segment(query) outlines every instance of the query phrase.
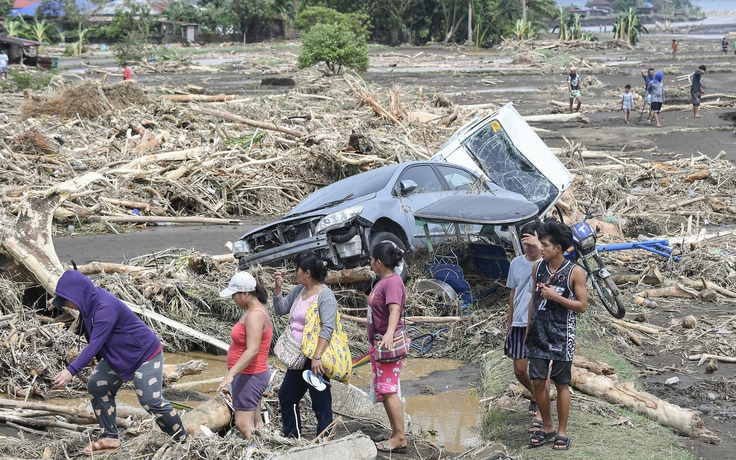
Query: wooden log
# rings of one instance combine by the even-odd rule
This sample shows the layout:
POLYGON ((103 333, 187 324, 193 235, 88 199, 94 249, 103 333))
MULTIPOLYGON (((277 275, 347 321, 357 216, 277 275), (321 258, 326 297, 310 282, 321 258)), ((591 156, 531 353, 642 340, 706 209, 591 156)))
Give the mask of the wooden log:
POLYGON ((200 431, 200 426, 204 426, 215 432, 230 426, 232 415, 229 404, 226 397, 221 393, 215 398, 210 399, 204 402, 194 409, 182 415, 182 421, 187 432, 192 435, 197 435, 200 431))
MULTIPOLYGON (((404 319, 409 322, 430 323, 451 323, 465 321, 469 318, 453 316, 443 317, 419 316, 408 316, 404 319)), ((365 318, 357 317, 344 314, 340 316, 344 319, 355 322, 365 324, 368 320, 365 318)))
MULTIPOLYGON (((22 409, 37 410, 86 420, 90 423, 98 423, 93 411, 80 408, 53 404, 46 402, 31 402, 16 400, 4 399, 0 399, 0 407, 8 407, 18 409, 22 409)), ((133 422, 124 417, 135 416, 140 419, 142 414, 147 415, 147 413, 142 411, 135 414, 131 413, 127 415, 122 415, 119 410, 117 414, 117 425, 127 428, 131 426, 133 422)))
POLYGON ((170 101, 175 102, 222 102, 227 101, 234 100, 236 96, 234 95, 227 95, 223 94, 215 95, 189 94, 175 94, 171 95, 161 95, 161 99, 170 101))
POLYGON ((634 330, 642 332, 649 334, 657 334, 664 329, 650 324, 632 323, 613 318, 610 318, 610 322, 617 325, 625 328, 634 330))
POLYGON ((730 298, 736 298, 736 292, 731 291, 716 284, 710 281, 706 280, 694 280, 684 277, 680 277, 679 279, 682 284, 696 289, 711 289, 715 291, 720 294, 730 298))
POLYGON ((375 275, 369 267, 360 267, 362 268, 339 270, 341 271, 330 270, 325 280, 325 284, 329 285, 342 284, 347 284, 357 282, 371 281, 375 279, 375 275))
POLYGON ((612 376, 616 376, 616 371, 614 367, 606 363, 589 359, 580 355, 576 354, 573 360, 573 365, 585 369, 598 375, 612 376))
POLYGON ((634 332, 612 322, 612 326, 627 336, 628 336, 631 341, 638 346, 642 346, 643 342, 642 338, 634 332))
POLYGON ((187 362, 175 364, 165 364, 163 367, 163 378, 171 382, 178 381, 182 377, 190 375, 199 375, 206 369, 208 364, 206 362, 199 360, 191 360, 187 362))
POLYGON ((684 178, 683 177, 683 181, 687 183, 691 183, 697 180, 702 180, 710 177, 710 171, 707 169, 703 169, 694 173, 690 174, 684 178))
POLYGON ((698 354, 696 355, 687 356, 689 360, 699 360, 698 365, 702 365, 705 361, 710 360, 714 360, 722 362, 731 363, 736 363, 736 357, 725 356, 708 354, 698 354))
POLYGON ((195 223, 200 224, 213 224, 217 225, 240 224, 240 221, 236 219, 210 218, 198 217, 178 217, 156 216, 91 216, 88 221, 97 222, 116 222, 139 223, 154 223, 159 222, 184 223, 191 224, 195 223))
POLYGON ((670 297, 685 298, 690 299, 695 297, 695 295, 688 291, 677 285, 670 286, 656 289, 651 289, 643 291, 637 294, 638 296, 647 298, 648 297, 670 297))
POLYGON ((195 112, 196 112, 218 117, 250 126, 268 130, 275 131, 290 135, 298 138, 306 136, 304 132, 276 125, 272 123, 262 122, 238 116, 229 112, 193 106, 188 109, 195 112))
POLYGON ((157 269, 113 263, 104 263, 95 261, 84 265, 78 266, 77 269, 82 273, 89 276, 90 275, 105 273, 106 274, 119 274, 138 273, 154 271, 157 269))
POLYGON ((564 114, 533 115, 523 116, 524 120, 530 123, 559 123, 580 122, 588 124, 591 121, 580 112, 574 112, 576 113, 564 114))
POLYGON ((650 394, 636 390, 634 382, 615 382, 607 377, 595 374, 573 365, 571 385, 586 393, 606 400, 614 404, 620 404, 632 410, 688 436, 710 443, 719 443, 720 439, 712 432, 706 428, 698 412, 680 407, 662 400, 650 394))
POLYGON ((131 209, 139 209, 140 211, 148 213, 151 209, 151 203, 132 201, 115 199, 111 198, 104 197, 100 197, 101 200, 114 205, 120 206, 131 209))

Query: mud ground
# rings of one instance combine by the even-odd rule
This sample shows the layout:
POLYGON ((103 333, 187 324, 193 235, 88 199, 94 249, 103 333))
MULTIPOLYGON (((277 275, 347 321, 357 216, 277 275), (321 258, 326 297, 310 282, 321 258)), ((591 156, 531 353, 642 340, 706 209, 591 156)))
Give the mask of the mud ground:
MULTIPOLYGON (((722 56, 717 47, 721 39, 677 37, 681 50, 675 60, 669 53, 670 36, 644 36, 638 50, 570 50, 558 59, 611 64, 605 67, 596 65, 596 71, 586 70, 585 65, 578 65, 582 77, 595 76, 602 85, 583 89, 583 113, 589 105, 607 104, 611 109, 587 114, 591 124, 538 124, 541 137, 552 147, 567 146, 565 139, 584 144, 589 150, 616 150, 662 160, 704 154, 713 158, 723 150, 730 161, 736 161, 736 109, 703 108, 701 119, 694 119, 690 110, 664 112, 661 118, 662 128, 648 126, 645 115, 639 124, 639 113, 632 113, 631 123, 625 125, 620 111, 616 109, 623 86, 629 84, 640 93, 644 84, 639 71, 648 67, 666 71, 665 89, 677 87, 676 76, 690 73, 700 64, 707 64, 709 71, 702 79, 706 93, 734 94, 736 86, 736 55, 722 56)), ((363 75, 366 81, 388 88, 394 84, 414 91, 420 88, 428 95, 440 91, 456 104, 514 103, 521 114, 550 113, 550 99, 566 103, 565 75, 540 75, 532 71, 454 71, 451 65, 439 71, 401 71, 403 65, 412 66, 412 55, 431 52, 436 58, 435 67, 457 61, 457 67, 494 67, 499 60, 508 59, 509 55, 496 50, 401 48, 374 52, 373 58, 381 63, 363 75), (484 84, 485 79, 495 81, 495 85, 484 84)), ((672 349, 653 348, 642 351, 636 366, 644 375, 638 381, 642 388, 670 402, 702 412, 706 426, 721 438, 721 445, 711 445, 683 437, 679 441, 698 459, 732 458, 736 447, 736 364, 720 363, 717 371, 709 375, 696 361, 688 361, 687 356, 699 351, 734 356, 735 349, 699 350, 699 343, 684 341, 672 349), (681 383, 667 387, 663 381, 676 375, 681 383)), ((169 247, 192 247, 215 254, 228 252, 221 244, 246 232, 247 226, 222 226, 216 230, 202 227, 157 229, 155 238, 139 238, 123 235, 57 239, 57 250, 62 260, 75 256, 78 263, 93 260, 121 261, 121 255, 127 258, 169 247), (124 242, 118 250, 108 246, 118 241, 124 242)), ((205 86, 213 93, 250 94, 262 74, 260 70, 249 69, 245 59, 242 67, 235 66, 232 73, 200 73, 169 75, 147 74, 137 76, 138 81, 151 86, 182 86, 189 83, 205 86)), ((663 301, 656 310, 630 308, 631 314, 643 313, 649 322, 670 328, 672 322, 689 314, 696 315, 704 332, 733 315, 733 303, 704 304, 681 301, 663 301)), ((688 104, 684 96, 667 100, 667 104, 688 104)), ((421 64, 431 69, 434 62, 423 60, 421 64)), ((267 93, 287 90, 268 88, 267 93)), ((578 444, 595 441, 578 440, 578 444)))

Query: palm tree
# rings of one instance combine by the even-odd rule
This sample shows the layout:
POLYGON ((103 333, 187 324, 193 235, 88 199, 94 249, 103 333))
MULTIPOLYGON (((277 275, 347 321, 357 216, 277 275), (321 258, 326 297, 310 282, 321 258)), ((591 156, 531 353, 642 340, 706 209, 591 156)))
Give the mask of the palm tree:
POLYGON ((27 29, 28 25, 21 15, 14 18, 8 18, 3 24, 7 32, 7 35, 13 37, 18 37, 24 35, 25 30, 27 29))
POLYGON ((632 45, 636 45, 640 34, 648 32, 641 21, 639 12, 633 8, 629 8, 627 12, 623 13, 615 22, 613 27, 614 39, 623 40, 632 45))

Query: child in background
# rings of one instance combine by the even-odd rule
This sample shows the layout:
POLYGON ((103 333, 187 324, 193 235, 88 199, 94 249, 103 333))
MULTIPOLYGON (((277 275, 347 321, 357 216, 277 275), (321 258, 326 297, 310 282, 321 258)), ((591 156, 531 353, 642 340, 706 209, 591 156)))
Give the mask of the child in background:
POLYGON ((634 100, 633 99, 633 95, 631 92, 631 87, 628 83, 625 87, 623 95, 621 100, 622 108, 624 115, 624 122, 628 125, 629 116, 631 111, 633 107, 634 100))

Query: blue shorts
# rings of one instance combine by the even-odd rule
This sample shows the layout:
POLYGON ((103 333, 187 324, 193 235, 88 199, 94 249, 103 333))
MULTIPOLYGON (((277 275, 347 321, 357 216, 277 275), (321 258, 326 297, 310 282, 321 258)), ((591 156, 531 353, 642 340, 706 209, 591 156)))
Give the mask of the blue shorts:
POLYGON ((232 403, 234 410, 245 411, 253 411, 258 408, 264 392, 268 385, 270 378, 270 369, 257 374, 239 374, 234 377, 231 387, 232 403))
POLYGON ((526 326, 523 327, 511 327, 508 333, 504 346, 504 354, 508 357, 514 359, 527 359, 525 348, 526 326))

